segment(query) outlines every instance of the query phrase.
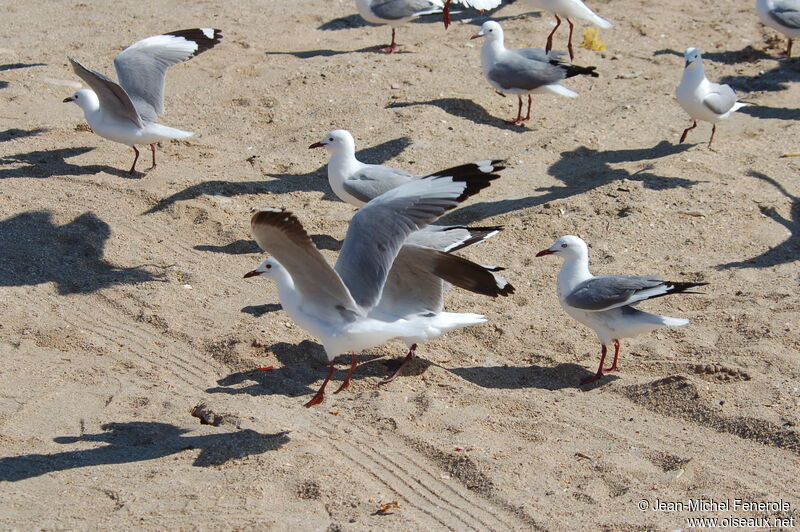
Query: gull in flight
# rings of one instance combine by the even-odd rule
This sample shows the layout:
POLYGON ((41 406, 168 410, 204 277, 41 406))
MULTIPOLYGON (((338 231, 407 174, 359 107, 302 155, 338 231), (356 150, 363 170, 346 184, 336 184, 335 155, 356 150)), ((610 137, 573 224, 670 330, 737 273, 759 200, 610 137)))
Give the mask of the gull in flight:
POLYGON ((188 60, 218 44, 222 37, 220 30, 209 28, 197 28, 177 31, 146 38, 133 44, 118 54, 114 61, 119 83, 85 66, 73 58, 68 58, 74 71, 91 88, 78 90, 74 95, 63 100, 80 106, 91 129, 100 136, 132 147, 136 154, 129 173, 134 174, 139 154, 136 144, 149 144, 152 154, 152 168, 156 167, 156 142, 190 137, 193 133, 162 125, 155 121, 164 113, 165 76, 169 67, 188 60))
POLYGON ((537 257, 555 254, 565 260, 557 279, 557 291, 560 304, 567 314, 582 324, 594 329, 602 346, 600 363, 596 374, 582 380, 581 384, 586 384, 599 380, 604 374, 618 371, 619 339, 648 333, 662 326, 683 326, 689 323, 687 319, 667 317, 641 311, 633 307, 638 303, 648 299, 679 293, 694 293, 687 290, 709 283, 681 282, 667 282, 654 277, 641 277, 626 275, 611 275, 593 276, 589 270, 588 247, 582 239, 576 236, 568 235, 560 238, 550 248, 537 252, 537 257), (608 346, 612 341, 615 347, 613 362, 610 368, 603 368, 608 346))

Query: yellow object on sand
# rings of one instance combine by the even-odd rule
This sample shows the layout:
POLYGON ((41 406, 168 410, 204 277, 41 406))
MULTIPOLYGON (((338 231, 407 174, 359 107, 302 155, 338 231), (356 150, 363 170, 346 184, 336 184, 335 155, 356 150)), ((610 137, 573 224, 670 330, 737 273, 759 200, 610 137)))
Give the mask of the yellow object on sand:
POLYGON ((586 28, 583 32, 583 40, 580 45, 583 48, 595 51, 602 51, 606 49, 606 45, 599 39, 599 29, 595 28, 586 28))

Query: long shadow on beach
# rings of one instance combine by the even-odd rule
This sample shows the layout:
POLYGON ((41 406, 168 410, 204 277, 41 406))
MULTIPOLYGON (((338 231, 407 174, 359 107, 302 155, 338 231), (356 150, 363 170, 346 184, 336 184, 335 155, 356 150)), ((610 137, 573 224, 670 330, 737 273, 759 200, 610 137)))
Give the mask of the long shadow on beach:
POLYGON ((53 440, 61 444, 71 444, 79 442, 100 442, 108 444, 100 447, 49 454, 32 454, 0 458, 0 481, 14 482, 54 472, 86 467, 139 462, 156 459, 194 449, 201 449, 200 455, 193 462, 194 466, 204 467, 221 465, 233 459, 279 449, 289 441, 288 433, 263 434, 247 429, 234 432, 195 436, 185 436, 192 430, 165 423, 136 421, 125 423, 110 423, 102 426, 103 433, 75 436, 58 437, 53 440))
POLYGON ((4 142, 21 138, 38 135, 42 133, 47 131, 47 129, 41 128, 37 128, 29 130, 24 130, 16 128, 13 128, 0 132, 0 142, 4 142))
MULTIPOLYGON (((766 59, 777 59, 777 57, 771 55, 761 50, 756 49, 751 45, 749 45, 740 50, 730 50, 719 52, 701 51, 703 59, 711 61, 730 65, 742 63, 750 63, 766 59)), ((671 49, 661 49, 653 52, 653 56, 670 55, 683 59, 685 55, 684 51, 680 51, 671 49)))
POLYGON ((784 227, 790 232, 790 236, 783 242, 759 255, 749 259, 719 265, 716 269, 745 268, 762 268, 791 263, 800 259, 800 198, 789 193, 780 183, 760 172, 750 171, 747 175, 766 182, 775 187, 792 202, 790 209, 790 218, 785 218, 777 213, 774 208, 760 206, 761 213, 784 227))
POLYGON ((633 173, 623 169, 614 169, 609 165, 630 162, 637 162, 653 160, 682 153, 693 146, 689 144, 674 145, 666 141, 662 141, 651 148, 599 151, 583 147, 561 153, 561 158, 548 169, 548 174, 563 182, 564 186, 543 187, 536 190, 542 194, 515 199, 480 202, 462 208, 444 217, 440 223, 473 223, 488 218, 566 198, 584 193, 613 182, 625 179, 642 182, 646 188, 657 190, 669 189, 679 187, 688 188, 698 183, 696 181, 675 177, 663 177, 649 172, 652 165, 633 173))
MULTIPOLYGON (((468 120, 476 124, 492 126, 501 129, 518 132, 526 132, 531 131, 527 126, 512 124, 501 118, 493 115, 480 105, 469 99, 457 98, 443 98, 434 100, 415 102, 394 102, 389 104, 386 109, 410 107, 424 105, 437 107, 451 115, 460 118, 468 120)), ((513 109, 510 108, 509 115, 516 107, 516 99, 511 99, 514 104, 513 109)))
POLYGON ((87 293, 118 284, 130 284, 156 280, 152 274, 136 267, 122 268, 112 265, 103 257, 104 247, 111 233, 109 225, 90 211, 64 225, 55 225, 52 221, 52 214, 44 211, 30 211, 0 221, 0 286, 28 286, 51 282, 56 283, 60 294, 87 293))
POLYGON ((539 366, 535 365, 519 367, 505 366, 452 368, 447 370, 458 376, 481 387, 499 389, 515 389, 534 388, 552 391, 571 388, 588 390, 615 380, 616 376, 610 375, 588 386, 580 386, 581 380, 595 373, 579 365, 571 363, 562 363, 554 366, 539 366))
MULTIPOLYGON (((298 397, 312 394, 325 376, 328 363, 323 346, 310 340, 304 340, 298 345, 281 342, 272 345, 269 349, 278 359, 282 365, 272 370, 263 371, 257 369, 233 373, 217 381, 218 386, 207 389, 206 393, 221 393, 234 395, 245 394, 256 396, 269 395, 284 395, 290 397, 298 397)), ((380 355, 361 354, 357 356, 358 365, 352 377, 353 381, 376 376, 387 376, 394 370, 394 364, 400 359, 386 358, 380 355)), ((337 357, 337 370, 329 385, 327 393, 333 393, 339 386, 349 367, 350 355, 337 357)), ((414 367, 405 373, 409 375, 419 374, 431 364, 426 361, 414 360, 414 367)), ((397 356, 406 355, 398 350, 397 356)))
POLYGON ((92 175, 102 172, 124 178, 136 177, 123 170, 101 165, 80 166, 67 162, 66 159, 78 156, 93 150, 93 147, 78 147, 30 152, 0 157, 0 179, 13 178, 48 178, 54 176, 75 176, 92 175), (14 165, 19 167, 13 168, 2 168, 14 165))
MULTIPOLYGON (((272 179, 268 181, 244 182, 222 181, 209 181, 193 185, 162 200, 143 214, 151 214, 165 209, 176 202, 189 200, 204 195, 236 196, 241 195, 270 193, 275 194, 281 194, 299 191, 309 191, 316 190, 324 193, 323 199, 336 202, 336 197, 331 190, 327 182, 326 163, 309 174, 277 174, 269 175, 272 179)), ((379 164, 400 154, 413 142, 407 137, 401 137, 357 152, 356 157, 365 162, 379 164)), ((324 155, 327 162, 327 152, 324 155)))

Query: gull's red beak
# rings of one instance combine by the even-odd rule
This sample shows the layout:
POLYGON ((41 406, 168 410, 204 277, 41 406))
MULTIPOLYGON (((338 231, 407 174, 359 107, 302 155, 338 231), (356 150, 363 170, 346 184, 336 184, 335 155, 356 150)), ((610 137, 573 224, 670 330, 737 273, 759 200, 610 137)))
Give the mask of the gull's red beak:
POLYGON ((479 34, 475 34, 469 39, 472 40, 483 37, 483 35, 479 34))
POLYGON ((246 273, 243 278, 247 278, 257 276, 261 274, 262 273, 256 270, 252 270, 252 271, 246 273))
POLYGON ((63 100, 63 103, 66 103, 74 101, 74 98, 72 97, 68 97, 63 100))
POLYGON ((309 149, 320 148, 325 146, 326 145, 320 142, 317 142, 309 146, 309 149))
POLYGON ((549 249, 546 249, 539 252, 534 256, 539 257, 548 255, 553 254, 556 252, 549 249))

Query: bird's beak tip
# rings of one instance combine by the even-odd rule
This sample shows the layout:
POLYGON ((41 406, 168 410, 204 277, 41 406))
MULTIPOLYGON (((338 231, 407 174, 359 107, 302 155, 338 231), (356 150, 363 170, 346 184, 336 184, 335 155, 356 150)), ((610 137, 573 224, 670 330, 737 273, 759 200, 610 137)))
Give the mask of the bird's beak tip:
POLYGON ((256 271, 255 269, 244 274, 243 278, 247 278, 256 276, 260 275, 260 272, 256 271))
POLYGON ((311 149, 323 147, 326 145, 320 142, 317 142, 309 146, 309 149, 311 149))
POLYGON ((74 101, 75 100, 71 97, 68 97, 64 99, 62 103, 66 103, 74 101))
POLYGON ((483 35, 479 33, 472 36, 471 36, 470 40, 479 39, 477 38, 483 37, 483 35))
POLYGON ((538 257, 540 257, 552 254, 556 253, 555 252, 549 249, 539 251, 535 256, 538 257))

